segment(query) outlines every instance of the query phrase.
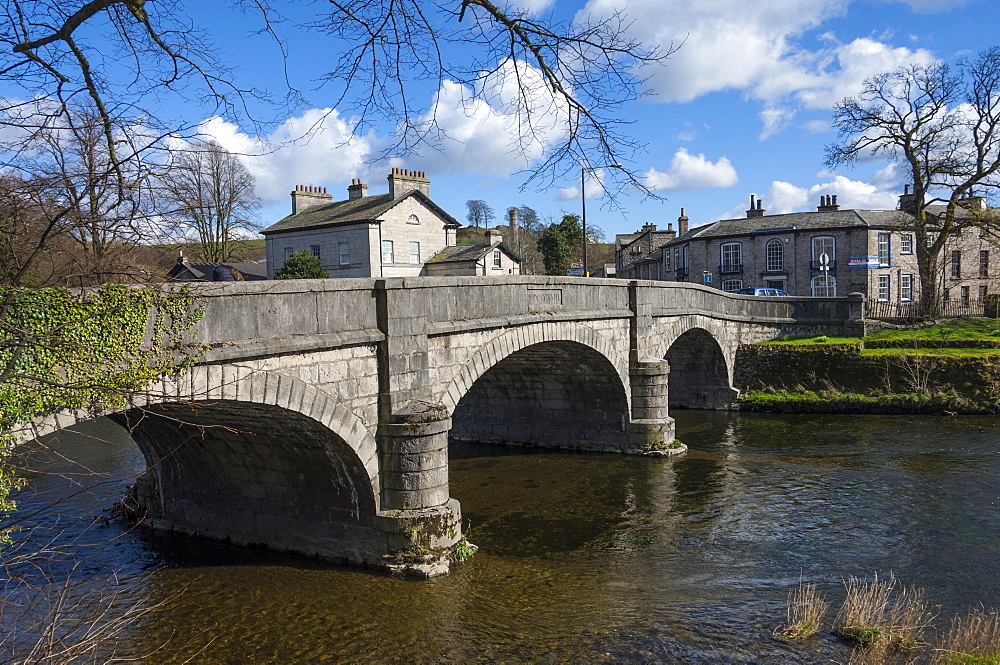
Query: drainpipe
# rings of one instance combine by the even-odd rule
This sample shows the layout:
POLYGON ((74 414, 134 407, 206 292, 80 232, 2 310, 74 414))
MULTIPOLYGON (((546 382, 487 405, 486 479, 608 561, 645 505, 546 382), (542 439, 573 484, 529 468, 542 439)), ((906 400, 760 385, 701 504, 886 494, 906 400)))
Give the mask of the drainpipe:
POLYGON ((379 276, 384 278, 384 271, 382 255, 382 245, 381 220, 375 220, 378 226, 378 236, 379 240, 378 245, 378 251, 377 255, 379 260, 379 276))

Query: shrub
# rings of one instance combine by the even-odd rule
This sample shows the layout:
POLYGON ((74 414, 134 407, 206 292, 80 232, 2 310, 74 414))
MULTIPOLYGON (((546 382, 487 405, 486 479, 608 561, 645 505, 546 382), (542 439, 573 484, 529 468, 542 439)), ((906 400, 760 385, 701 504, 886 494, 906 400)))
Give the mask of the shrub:
POLYGON ((330 274, 322 268, 320 257, 313 256, 307 251, 291 254, 286 260, 282 266, 275 274, 275 279, 310 279, 329 278, 330 274))

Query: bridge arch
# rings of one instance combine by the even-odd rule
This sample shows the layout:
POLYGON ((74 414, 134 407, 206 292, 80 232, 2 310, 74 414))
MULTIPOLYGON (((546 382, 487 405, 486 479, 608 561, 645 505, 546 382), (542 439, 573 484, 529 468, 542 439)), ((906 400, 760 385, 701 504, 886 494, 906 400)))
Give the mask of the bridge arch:
POLYGON ((542 323, 527 325, 509 329, 486 344, 469 358, 457 374, 446 386, 441 400, 451 416, 460 401, 475 382, 494 366, 509 356, 528 347, 545 342, 573 342, 594 351, 608 362, 618 376, 623 387, 628 385, 628 358, 619 352, 604 335, 593 329, 579 324, 563 323, 542 323))
POLYGON ((521 331, 510 331, 481 350, 456 381, 469 385, 455 401, 456 391, 448 390, 454 403, 447 404, 452 416, 451 440, 458 440, 594 450, 612 450, 626 447, 629 416, 629 392, 621 374, 625 364, 611 346, 597 332, 576 329, 574 334, 543 334, 537 337, 521 331))
MULTIPOLYGON (((200 366, 136 395, 130 408, 106 414, 131 433, 146 460, 147 470, 136 482, 136 493, 151 526, 171 530, 348 561, 363 561, 366 557, 358 545, 369 541, 380 506, 378 459, 374 438, 357 418, 329 394, 294 378, 241 366, 200 366)), ((33 434, 40 435, 101 414, 61 413, 36 424, 33 434)))
POLYGON ((732 356, 719 340, 726 338, 720 334, 719 326, 710 320, 704 320, 683 329, 665 344, 661 357, 665 358, 670 368, 668 394, 670 408, 728 408, 737 396, 732 387, 732 356))

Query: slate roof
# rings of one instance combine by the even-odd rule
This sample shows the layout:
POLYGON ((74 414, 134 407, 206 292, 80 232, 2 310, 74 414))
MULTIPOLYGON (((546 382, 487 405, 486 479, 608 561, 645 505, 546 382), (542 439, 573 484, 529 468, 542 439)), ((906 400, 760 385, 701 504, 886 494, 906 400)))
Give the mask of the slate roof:
POLYGON ((519 263, 523 260, 501 241, 497 243, 482 243, 471 245, 448 246, 428 260, 426 264, 478 261, 495 248, 500 249, 519 263))
POLYGON ((354 224, 375 222, 389 210, 402 201, 412 196, 417 197, 443 219, 448 226, 458 227, 462 225, 419 190, 411 190, 398 198, 392 199, 389 194, 382 194, 324 204, 310 207, 297 214, 289 215, 260 232, 265 235, 269 234, 354 224))
MULTIPOLYGON (((811 211, 724 220, 693 228, 683 235, 665 244, 673 245, 697 238, 700 239, 755 235, 803 230, 816 230, 846 228, 902 229, 911 224, 912 216, 908 213, 897 210, 859 210, 850 209, 831 211, 811 211)), ((943 213, 944 206, 928 205, 928 213, 943 213)), ((970 213, 960 208, 955 214, 962 217, 970 213)))
POLYGON ((238 281, 232 273, 233 269, 237 270, 244 281, 267 280, 267 268, 266 263, 250 262, 239 262, 219 263, 201 262, 195 263, 179 262, 168 272, 168 279, 175 281, 238 281))

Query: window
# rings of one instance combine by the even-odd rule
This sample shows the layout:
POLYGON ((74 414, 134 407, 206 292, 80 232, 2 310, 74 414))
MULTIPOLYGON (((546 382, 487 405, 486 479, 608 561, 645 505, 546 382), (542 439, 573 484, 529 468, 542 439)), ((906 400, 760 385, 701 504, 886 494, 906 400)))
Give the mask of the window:
POLYGON ((778 271, 783 270, 783 242, 777 238, 768 242, 765 249, 766 259, 766 271, 778 271))
POLYGON ((765 280, 764 285, 766 288, 784 290, 785 288, 785 280, 765 280))
POLYGON ((389 264, 394 263, 394 258, 393 241, 389 240, 382 240, 382 264, 389 264))
POLYGON ((493 268, 502 268, 502 253, 499 251, 494 251, 493 256, 493 268))
POLYGON ((900 254, 913 254, 913 234, 902 234, 900 238, 900 254))
POLYGON ((970 304, 970 288, 967 286, 961 286, 961 303, 963 307, 968 307, 970 304))
POLYGON ((985 279, 989 277, 989 250, 981 250, 979 254, 979 278, 985 279))
POLYGON ((314 257, 321 258, 321 250, 320 245, 310 245, 310 255, 314 257))
POLYGON ((420 242, 411 241, 409 244, 409 264, 421 264, 420 255, 420 242))
POLYGON ((416 224, 414 225, 420 224, 420 220, 419 219, 415 214, 410 214, 406 221, 407 224, 416 224))
POLYGON ((664 251, 664 269, 669 272, 672 268, 672 260, 671 262, 672 252, 668 249, 664 251))
POLYGON ((956 279, 961 277, 961 250, 955 250, 951 252, 951 277, 956 279))
POLYGON ((679 256, 680 256, 679 252, 680 252, 679 248, 675 248, 674 251, 674 259, 675 269, 677 269, 681 268, 681 265, 679 256))
POLYGON ((741 243, 737 242, 733 243, 725 243, 720 246, 720 272, 724 273, 729 272, 738 272, 742 270, 742 258, 741 243))
POLYGON ((902 274, 899 276, 900 280, 900 301, 912 301, 913 297, 913 274, 902 274))
POLYGON ((944 288, 943 291, 943 301, 947 302, 950 301, 950 288, 944 288))
POLYGON ((689 266, 688 257, 688 252, 689 248, 686 244, 682 249, 682 264, 685 269, 689 266))
POLYGON ((878 301, 890 301, 890 290, 891 284, 890 279, 890 275, 886 274, 878 275, 878 301))
POLYGON ((814 297, 836 297, 836 278, 830 275, 824 274, 812 278, 811 283, 811 292, 814 297))
POLYGON ((743 287, 743 280, 725 280, 721 282, 721 289, 726 292, 733 292, 737 291, 743 287))
POLYGON ((880 267, 891 267, 891 233, 878 233, 877 246, 879 262, 880 267))
POLYGON ((987 295, 988 287, 984 285, 980 285, 978 288, 979 299, 983 299, 987 295))
POLYGON ((350 265, 350 246, 349 242, 339 242, 338 245, 339 257, 339 261, 340 265, 350 265))
POLYGON ((826 254, 830 262, 831 269, 836 258, 835 247, 835 238, 828 236, 819 236, 812 238, 812 254, 811 258, 814 268, 819 268, 822 254, 826 254))

